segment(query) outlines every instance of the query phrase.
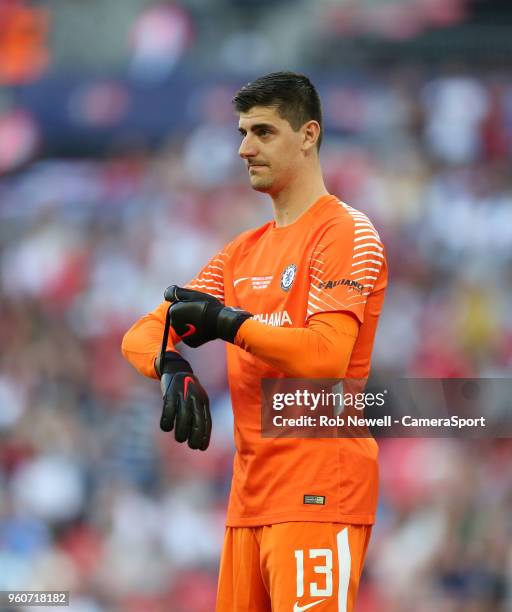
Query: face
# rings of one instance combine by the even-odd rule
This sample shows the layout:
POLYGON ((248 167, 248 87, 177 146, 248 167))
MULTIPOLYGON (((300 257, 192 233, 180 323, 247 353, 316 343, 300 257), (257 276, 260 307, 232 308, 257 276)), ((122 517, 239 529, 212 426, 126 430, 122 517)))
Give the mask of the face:
POLYGON ((304 133, 302 129, 295 132, 287 120, 280 117, 275 107, 255 106, 248 111, 239 115, 239 131, 242 137, 242 141, 239 150, 240 157, 245 161, 249 174, 251 185, 255 190, 270 194, 277 193, 287 187, 300 172, 305 157, 304 138, 304 133))

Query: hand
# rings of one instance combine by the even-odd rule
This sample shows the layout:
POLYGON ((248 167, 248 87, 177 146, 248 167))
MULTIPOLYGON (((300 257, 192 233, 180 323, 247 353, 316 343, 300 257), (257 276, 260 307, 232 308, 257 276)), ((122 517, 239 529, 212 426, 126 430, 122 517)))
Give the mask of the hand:
POLYGON ((189 363, 176 352, 168 350, 155 366, 156 371, 160 376, 160 381, 163 399, 163 409, 160 424, 161 429, 166 432, 174 430, 175 440, 181 443, 188 441, 189 448, 202 450, 206 450, 209 444, 212 426, 209 405, 208 395, 195 376, 189 363))
POLYGON ((170 301, 171 305, 169 310, 171 325, 182 341, 189 346, 194 348, 214 339, 218 338, 233 343, 238 330, 244 321, 253 315, 238 308, 227 307, 214 297, 205 293, 172 285, 166 289, 164 296, 165 300, 170 301))

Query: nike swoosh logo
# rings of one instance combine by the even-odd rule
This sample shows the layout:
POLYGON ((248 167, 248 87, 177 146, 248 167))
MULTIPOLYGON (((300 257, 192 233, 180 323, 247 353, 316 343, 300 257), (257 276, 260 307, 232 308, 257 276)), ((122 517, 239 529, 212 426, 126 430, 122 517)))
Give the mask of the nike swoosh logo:
POLYGON ((248 280, 252 277, 245 277, 241 278, 234 280, 233 285, 234 286, 235 286, 239 283, 246 280, 248 280))
POLYGON ((186 325, 187 327, 187 331, 183 334, 179 336, 181 340, 182 339, 192 335, 193 334, 197 331, 195 326, 192 324, 187 323, 186 325))
POLYGON ((187 396, 188 387, 191 382, 193 383, 194 381, 192 377, 190 376, 186 376, 184 379, 184 400, 186 400, 187 396))
POLYGON ((326 600, 324 599, 302 606, 299 606, 298 602, 295 602, 294 609, 293 607, 293 612, 303 612, 324 601, 326 600))

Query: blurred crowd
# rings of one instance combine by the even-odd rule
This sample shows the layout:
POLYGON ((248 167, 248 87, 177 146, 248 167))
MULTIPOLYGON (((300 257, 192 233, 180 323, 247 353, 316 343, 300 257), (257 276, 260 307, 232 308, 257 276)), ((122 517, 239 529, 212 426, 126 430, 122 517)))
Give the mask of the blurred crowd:
MULTIPOLYGON (((244 167, 236 155, 238 134, 224 90, 211 89, 212 107, 191 130, 171 132, 157 152, 136 141, 99 159, 42 159, 0 180, 0 589, 70 589, 73 612, 207 612, 212 611, 233 453, 232 424, 222 342, 184 351, 211 397, 215 432, 206 454, 186 449, 158 430, 160 403, 158 383, 140 378, 120 356, 121 336, 136 319, 160 303, 166 285, 186 283, 228 239, 272 217, 268 199, 250 191, 244 167)), ((512 364, 512 175, 512 79, 497 72, 481 77, 456 67, 432 76, 408 71, 389 77, 369 73, 359 80, 320 79, 327 123, 322 158, 329 190, 370 216, 387 247, 391 280, 375 344, 373 370, 385 377, 506 377, 512 364)), ((512 610, 512 447, 511 440, 391 439, 380 442, 382 481, 379 511, 360 593, 358 612, 504 612, 512 610)))

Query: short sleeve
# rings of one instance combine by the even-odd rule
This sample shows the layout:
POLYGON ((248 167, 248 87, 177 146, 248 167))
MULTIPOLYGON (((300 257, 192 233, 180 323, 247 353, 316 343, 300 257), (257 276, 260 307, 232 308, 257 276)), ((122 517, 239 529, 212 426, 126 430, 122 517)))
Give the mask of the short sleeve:
POLYGON ((347 211, 345 215, 325 231, 313 250, 310 262, 310 288, 308 296, 307 317, 323 312, 349 312, 355 315, 359 321, 363 324, 365 306, 369 295, 382 287, 385 274, 385 255, 383 245, 377 232, 366 215, 344 204, 347 211))

